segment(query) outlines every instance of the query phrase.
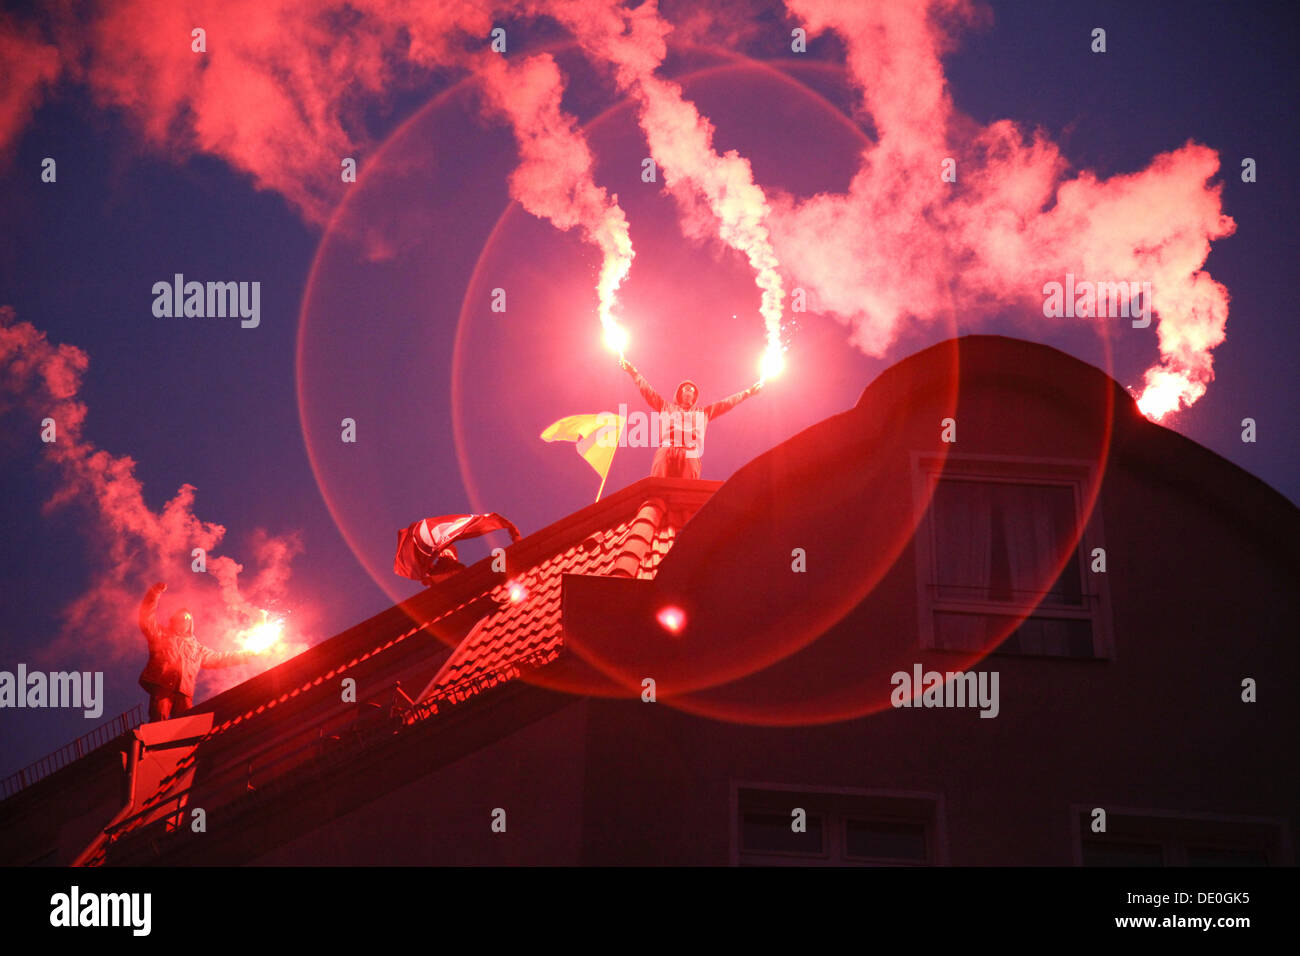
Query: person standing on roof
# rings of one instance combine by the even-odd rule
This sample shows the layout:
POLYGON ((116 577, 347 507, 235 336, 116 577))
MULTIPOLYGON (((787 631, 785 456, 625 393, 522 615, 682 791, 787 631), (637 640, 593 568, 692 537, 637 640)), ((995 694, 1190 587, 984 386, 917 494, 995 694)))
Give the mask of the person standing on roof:
POLYGON ((243 663, 257 652, 247 650, 219 652, 205 646, 194 637, 193 618, 188 609, 182 608, 173 613, 165 630, 157 624, 156 615, 159 598, 168 585, 158 581, 147 592, 139 609, 139 625, 148 642, 149 658, 139 678, 140 686, 150 694, 149 722, 165 720, 183 715, 191 708, 198 671, 202 668, 230 667, 243 663))
POLYGON ((619 367, 631 375, 645 401, 659 416, 659 447, 653 460, 651 477, 700 478, 704 436, 708 422, 730 410, 762 389, 765 383, 762 379, 743 391, 702 407, 697 406, 698 389, 693 381, 685 380, 678 385, 672 401, 665 401, 632 364, 620 354, 619 367))

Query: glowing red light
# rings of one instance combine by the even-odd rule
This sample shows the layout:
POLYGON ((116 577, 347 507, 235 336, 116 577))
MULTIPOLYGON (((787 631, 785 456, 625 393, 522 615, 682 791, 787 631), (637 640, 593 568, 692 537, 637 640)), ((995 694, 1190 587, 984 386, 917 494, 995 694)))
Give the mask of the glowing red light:
POLYGON ((523 601, 527 596, 527 590, 522 584, 516 583, 511 583, 508 587, 508 596, 510 601, 517 604, 523 601))
POLYGON ((682 631, 686 622, 686 615, 681 608, 674 606, 666 606, 659 611, 656 616, 659 623, 664 629, 675 635, 682 631))

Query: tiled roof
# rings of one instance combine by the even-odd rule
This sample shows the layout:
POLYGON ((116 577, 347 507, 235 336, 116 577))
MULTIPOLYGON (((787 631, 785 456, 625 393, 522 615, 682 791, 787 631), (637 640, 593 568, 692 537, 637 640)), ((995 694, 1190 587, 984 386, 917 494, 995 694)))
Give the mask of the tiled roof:
POLYGON ((456 649, 426 691, 436 696, 452 687, 473 687, 476 681, 486 681, 512 663, 526 659, 546 661, 554 657, 562 643, 561 614, 561 579, 564 574, 607 575, 613 573, 622 556, 625 565, 630 557, 635 563, 635 577, 651 578, 672 545, 677 530, 669 521, 682 515, 665 513, 662 522, 647 531, 635 526, 637 515, 632 515, 608 528, 596 531, 503 582, 490 592, 500 606, 485 617, 456 649))
MULTIPOLYGON (((563 574, 623 574, 634 577, 652 578, 679 530, 722 483, 717 481, 647 478, 513 543, 505 550, 507 574, 493 573, 489 557, 366 623, 314 647, 282 666, 301 663, 287 679, 274 681, 275 695, 251 696, 247 711, 218 705, 214 734, 256 717, 329 680, 344 676, 353 668, 455 618, 480 618, 447 660, 422 695, 460 699, 517 674, 517 662, 544 663, 554 658, 563 641, 560 626, 560 587, 563 574), (651 500, 662 506, 650 524, 642 507, 651 500), (397 628, 377 622, 386 616, 401 622, 397 628), (510 599, 513 588, 521 588, 518 599, 510 599)), ((219 696, 214 703, 269 676, 269 672, 219 696)))
MULTIPOLYGON (((203 764, 209 744, 237 729, 244 730, 324 691, 324 685, 414 647, 415 658, 435 662, 445 644, 417 641, 431 632, 465 634, 421 693, 406 722, 421 720, 555 659, 562 647, 561 586, 565 574, 606 575, 651 578, 672 546, 678 530, 722 483, 676 479, 645 479, 512 544, 505 552, 507 573, 492 572, 490 557, 395 607, 208 701, 200 709, 214 711, 215 722, 205 744, 186 757, 150 794, 138 794, 132 814, 115 826, 88 861, 93 866, 107 861, 111 842, 176 813, 184 804, 197 764, 203 764)), ((301 737, 315 743, 319 723, 304 723, 288 714, 265 729, 277 737, 301 737)), ((215 784, 210 775, 203 785, 215 784)))

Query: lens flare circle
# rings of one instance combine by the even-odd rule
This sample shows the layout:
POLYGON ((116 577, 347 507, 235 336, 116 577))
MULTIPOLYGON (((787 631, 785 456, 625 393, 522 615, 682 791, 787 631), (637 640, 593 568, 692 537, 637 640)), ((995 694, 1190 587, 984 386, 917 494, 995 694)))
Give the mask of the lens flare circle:
MULTIPOLYGON (((391 545, 356 513, 357 494, 382 487, 383 475, 365 486, 337 478, 337 423, 346 410, 332 397, 329 369, 322 370, 321 354, 338 350, 338 330, 314 321, 327 259, 349 239, 382 177, 376 177, 416 128, 438 122, 441 112, 465 98, 472 83, 467 78, 439 94, 383 142, 368 165, 370 176, 363 176, 337 209, 316 251, 299 316, 296 370, 299 420, 313 474, 330 514, 346 544, 381 590, 399 605, 405 598, 391 572, 391 545)), ((738 675, 762 672, 817 638, 812 626, 807 633, 792 635, 789 641, 731 667, 722 683, 704 678, 702 690, 662 699, 684 711, 721 720, 762 725, 793 725, 846 720, 890 706, 873 675, 855 674, 847 667, 822 685, 802 689, 798 699, 745 700, 733 693, 738 675)), ((471 459, 465 416, 471 384, 465 378, 471 326, 486 319, 471 306, 472 292, 482 287, 486 267, 511 217, 530 218, 514 203, 508 203, 482 246, 461 300, 452 352, 450 400, 456 466, 474 512, 488 511, 471 459)), ((719 50, 705 51, 724 62, 677 78, 684 86, 712 75, 738 79, 751 70, 784 85, 849 129, 860 148, 871 144, 861 131, 817 92, 774 65, 719 50)), ((899 555, 917 526, 912 523, 874 563, 844 583, 843 592, 808 619, 820 629, 845 618, 878 583, 886 567, 899 555)), ((546 669, 523 676, 532 683, 580 694, 636 696, 641 685, 610 668, 602 676, 616 680, 576 680, 552 676, 546 669)), ((1114 407, 1106 407, 1106 434, 1096 453, 1095 480, 1084 490, 1079 534, 1092 513, 1108 454, 1114 407)), ((967 658, 949 654, 947 670, 974 667, 1009 633, 1014 624, 967 658)), ((612 351, 623 351, 629 338, 626 328, 614 324, 604 330, 603 343, 612 351)), ((781 373, 785 356, 770 348, 759 361, 764 380, 781 373)), ((845 75, 842 67, 782 60, 783 68, 845 75)), ((625 99, 584 126, 591 131, 633 105, 625 99)), ((1108 373, 1114 368, 1108 327, 1100 322, 1108 373)), ((956 400, 959 372, 954 365, 946 390, 948 400, 956 400)), ((256 644, 271 640, 259 624, 256 644)), ((411 159, 399 155, 391 161, 399 167, 411 159)), ((573 44, 558 44, 552 50, 573 49, 573 44)), ((799 378, 799 368, 784 371, 799 378)))

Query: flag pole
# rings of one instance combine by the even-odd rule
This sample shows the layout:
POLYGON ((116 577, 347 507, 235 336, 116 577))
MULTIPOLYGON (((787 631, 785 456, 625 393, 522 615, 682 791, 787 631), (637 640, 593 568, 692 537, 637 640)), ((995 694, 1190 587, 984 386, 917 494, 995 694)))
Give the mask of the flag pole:
MULTIPOLYGON (((605 472, 602 476, 602 480, 597 495, 596 500, 597 504, 600 500, 609 472, 612 468, 612 462, 613 454, 611 453, 610 460, 606 467, 605 472)), ((621 435, 623 428, 624 421, 619 417, 615 443, 615 451, 621 439, 621 435)))
MULTIPOLYGON (((596 504, 600 501, 606 481, 608 476, 608 472, 612 466, 612 454, 611 460, 604 473, 596 498, 596 504)), ((619 348, 619 358, 620 368, 625 361, 624 351, 619 348)), ((620 420, 619 429, 619 435, 621 438, 622 423, 620 420)))

